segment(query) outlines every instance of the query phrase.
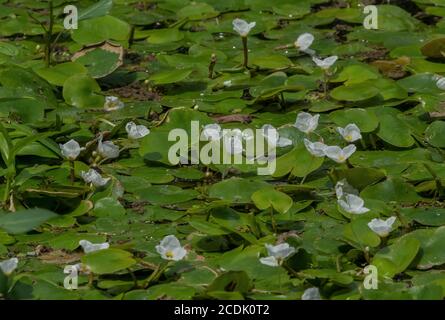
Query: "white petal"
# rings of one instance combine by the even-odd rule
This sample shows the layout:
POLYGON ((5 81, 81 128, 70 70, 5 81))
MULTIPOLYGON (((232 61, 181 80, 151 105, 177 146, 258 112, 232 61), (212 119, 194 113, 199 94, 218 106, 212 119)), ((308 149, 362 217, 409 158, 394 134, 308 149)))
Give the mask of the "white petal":
POLYGON ((296 122, 295 123, 295 127, 299 130, 307 134, 313 131, 317 128, 318 125, 319 115, 312 116, 311 114, 303 112, 300 112, 297 116, 296 122))
POLYGON ((293 144, 292 140, 291 140, 287 138, 281 137, 280 136, 277 144, 280 147, 285 147, 289 146, 293 144))
POLYGON ((81 151, 85 149, 86 148, 81 148, 78 142, 72 139, 73 140, 71 140, 64 144, 60 144, 61 152, 64 157, 70 160, 75 160, 79 155, 81 151))
POLYGON ((107 141, 103 142, 103 136, 101 135, 99 139, 98 146, 98 153, 103 157, 109 159, 113 159, 119 157, 119 147, 114 144, 113 142, 109 141, 107 141))
POLYGON ((333 160, 339 163, 343 163, 346 159, 347 158, 344 158, 343 152, 341 148, 337 146, 327 146, 324 151, 326 156, 332 160, 333 160))
POLYGON ((133 122, 129 122, 126 126, 126 130, 130 139, 140 139, 144 137, 150 133, 150 130, 146 127, 142 125, 137 125, 133 122))
POLYGON ((314 40, 314 36, 312 34, 308 33, 303 33, 305 34, 300 35, 295 43, 295 45, 298 49, 302 51, 306 51, 312 44, 314 40))
POLYGON ((119 98, 112 96, 107 96, 105 99, 104 107, 105 111, 115 111, 124 108, 124 103, 119 100, 119 98))
POLYGON ((81 176, 85 182, 89 184, 90 183, 94 185, 96 187, 101 187, 107 184, 108 182, 111 178, 103 178, 96 170, 92 169, 91 168, 88 172, 84 172, 84 171, 81 172, 81 176))
POLYGON ((201 136, 203 137, 202 138, 208 141, 213 141, 221 139, 222 135, 221 128, 218 124, 210 124, 205 126, 204 127, 201 136))
POLYGON ((265 246, 267 250, 269 255, 279 259, 283 259, 287 257, 295 252, 295 248, 291 247, 288 243, 283 243, 275 246, 269 244, 265 244, 265 246))
POLYGON ((242 37, 246 37, 251 30, 251 29, 255 27, 256 23, 256 22, 247 23, 245 20, 240 19, 236 19, 232 21, 234 30, 235 31, 241 35, 242 37))
POLYGON ((438 79, 436 83, 436 85, 439 89, 444 90, 445 90, 445 78, 443 77, 442 77, 438 79))
POLYGON ((318 157, 324 157, 325 155, 325 148, 328 147, 324 144, 320 142, 316 142, 312 143, 312 142, 305 138, 304 140, 304 144, 306 148, 313 156, 318 157))
POLYGON ((343 153, 347 160, 356 150, 356 146, 351 144, 352 145, 349 145, 343 149, 343 153))
POLYGON ((94 244, 87 240, 81 240, 80 239, 79 244, 83 249, 85 254, 86 253, 89 253, 101 250, 104 250, 109 248, 109 243, 106 243, 94 244))
POLYGON ((319 289, 315 287, 311 288, 309 288, 305 290, 303 294, 301 299, 304 300, 321 300, 319 289))
POLYGON ((11 258, 11 259, 0 262, 0 268, 2 271, 4 275, 9 276, 17 267, 18 263, 18 259, 16 258, 11 258))
POLYGON ((272 267, 276 267, 279 266, 278 260, 274 257, 272 256, 267 257, 261 258, 259 259, 262 264, 267 265, 272 267))

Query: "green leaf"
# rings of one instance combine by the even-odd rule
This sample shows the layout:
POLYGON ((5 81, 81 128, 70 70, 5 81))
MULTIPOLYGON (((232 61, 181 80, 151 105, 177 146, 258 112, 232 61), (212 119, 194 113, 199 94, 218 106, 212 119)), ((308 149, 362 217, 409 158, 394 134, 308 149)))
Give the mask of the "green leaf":
POLYGON ((426 229, 422 229, 416 230, 410 233, 403 237, 404 239, 413 240, 417 240, 420 242, 420 246, 419 259, 416 259, 417 268, 423 270, 430 269, 436 266, 440 266, 445 264, 445 253, 443 249, 443 245, 445 241, 445 227, 438 227, 440 228, 426 229))
POLYGON ((429 125, 425 132, 425 138, 429 144, 430 143, 433 146, 440 148, 445 148, 445 121, 435 121, 429 125))
POLYGON ((99 86, 94 79, 86 75, 82 74, 74 75, 66 80, 63 87, 63 96, 66 102, 67 103, 76 107, 81 108, 98 108, 103 107, 104 103, 104 97, 98 94, 101 90, 99 86))
POLYGON ((57 86, 63 86, 66 80, 72 76, 76 74, 87 74, 87 69, 83 65, 75 62, 68 62, 62 63, 57 65, 53 67, 37 69, 36 73, 50 83, 57 86))
POLYGON ((332 112, 329 116, 334 123, 340 127, 344 127, 351 123, 355 123, 359 127, 361 131, 366 133, 374 131, 379 125, 379 120, 375 114, 371 110, 359 108, 354 108, 350 109, 340 110, 332 112))
POLYGON ((371 262, 371 264, 377 267, 379 278, 387 277, 392 278, 396 275, 405 271, 415 258, 420 248, 420 242, 414 238, 401 237, 393 244, 380 250, 374 257, 371 262))
POLYGON ((374 97, 379 94, 379 90, 375 87, 366 83, 358 83, 354 84, 348 85, 343 85, 336 88, 330 92, 331 97, 337 100, 354 102, 366 100, 374 97))
POLYGON ((34 208, 36 209, 21 210, 14 213, 4 213, 0 215, 0 228, 6 230, 9 234, 16 234, 25 233, 34 229, 38 227, 50 219, 57 216, 54 212, 44 209, 34 208))
POLYGON ((164 71, 157 73, 151 76, 149 79, 154 82, 155 85, 163 85, 172 83, 176 83, 184 80, 194 71, 191 69, 181 69, 183 70, 178 70, 164 71))
POLYGON ((90 253, 82 257, 82 263, 88 265, 93 273, 98 274, 111 274, 133 266, 137 262, 132 258, 132 254, 126 251, 119 249, 110 248, 110 249, 101 250, 90 253))
POLYGON ((88 19, 100 17, 108 14, 111 9, 113 5, 113 1, 111 0, 102 0, 98 2, 85 9, 81 10, 80 11, 78 17, 78 21, 86 20, 88 19))
POLYGON ((79 22, 78 29, 73 31, 72 36, 73 40, 82 45, 87 45, 102 42, 108 40, 114 40, 124 44, 129 39, 131 28, 126 22, 112 16, 107 15, 100 17, 84 20, 79 22))
POLYGON ((209 190, 209 197, 221 199, 231 201, 235 203, 249 203, 252 201, 251 198, 254 192, 256 192, 259 188, 269 186, 264 182, 260 181, 256 181, 239 178, 234 177, 227 180, 222 181, 212 185, 209 190))
POLYGON ((251 198, 254 203, 257 207, 257 208, 261 210, 265 210, 271 207, 279 213, 285 213, 292 207, 293 201, 291 197, 284 193, 276 190, 272 188, 268 187, 269 188, 264 188, 259 190, 252 194, 251 198))

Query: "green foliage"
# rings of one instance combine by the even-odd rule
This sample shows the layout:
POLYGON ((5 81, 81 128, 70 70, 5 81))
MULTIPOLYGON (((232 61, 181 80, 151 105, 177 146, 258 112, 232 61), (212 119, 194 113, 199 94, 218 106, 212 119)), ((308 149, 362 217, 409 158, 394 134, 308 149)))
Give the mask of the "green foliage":
MULTIPOLYGON (((179 0, 156 1, 87 0, 74 2, 79 8, 78 30, 65 30, 63 25, 65 1, 36 1, 0 1, 0 262, 16 256, 20 262, 10 275, 0 271, 0 299, 301 299, 306 288, 317 287, 323 299, 443 299, 445 295, 445 208, 445 120, 445 52, 445 0, 398 1, 394 4, 378 4, 378 31, 363 28, 364 15, 360 1, 290 0, 201 1, 179 0), (246 140, 243 135, 242 163, 210 164, 186 162, 214 142, 193 140, 192 134, 201 134, 205 125, 217 124, 223 129, 261 129, 265 125, 274 125, 279 135, 275 156, 269 149, 266 156, 276 160, 276 170, 268 175, 257 175, 260 163, 247 163, 246 140), (346 159, 312 153, 304 141, 334 146, 356 148, 346 159), (187 136, 185 155, 179 164, 170 163, 169 152, 175 143, 168 135, 176 128, 187 136), (77 265, 81 267, 78 291, 64 289, 64 266, 77 265), (319 113, 318 125, 305 133, 295 122, 300 112, 319 113), (370 264, 378 267, 378 290, 364 289, 365 267, 370 264), (233 28, 234 17, 257 23, 243 40, 233 28), (298 36, 307 32, 315 37, 308 51, 296 46, 298 36), (371 221, 396 219, 387 233, 377 233, 371 221), (335 55, 339 59, 325 71, 317 66, 312 58, 324 58, 335 55), (71 159, 60 147, 73 139, 79 143, 79 152, 71 159), (292 246, 286 257, 276 256, 269 245, 292 246), (359 137, 338 133, 353 123, 360 131, 359 137), (354 195, 363 199, 362 212, 352 212, 351 207, 360 206, 344 194, 354 195), (180 244, 173 250, 162 241, 173 234, 180 244), (104 180, 88 180, 88 170, 94 169, 104 180), (104 147, 120 154, 106 157, 104 147), (84 247, 90 241, 94 251, 84 247)), ((230 152, 220 145, 221 155, 230 152)))

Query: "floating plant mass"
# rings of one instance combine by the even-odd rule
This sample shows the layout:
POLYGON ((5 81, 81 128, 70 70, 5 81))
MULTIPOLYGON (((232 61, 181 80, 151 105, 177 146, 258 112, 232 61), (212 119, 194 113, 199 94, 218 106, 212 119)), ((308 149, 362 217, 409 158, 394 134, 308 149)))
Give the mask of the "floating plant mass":
MULTIPOLYGON (((251 0, 241 1, 187 0, 129 1, 52 1, 0 0, 0 299, 201 300, 351 300, 444 299, 445 189, 445 36, 445 2, 423 0, 391 1, 320 0, 278 1, 251 0)), ((177 306, 177 314, 210 315, 211 309, 177 306)))

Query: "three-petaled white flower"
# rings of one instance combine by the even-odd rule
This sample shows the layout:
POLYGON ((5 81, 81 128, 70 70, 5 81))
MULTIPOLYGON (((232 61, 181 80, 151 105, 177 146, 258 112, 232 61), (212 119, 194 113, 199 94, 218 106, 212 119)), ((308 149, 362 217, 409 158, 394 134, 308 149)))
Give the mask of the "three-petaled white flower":
POLYGON ((356 150, 356 146, 351 144, 344 148, 343 149, 338 146, 327 146, 324 151, 326 156, 332 160, 338 163, 344 163, 356 150))
POLYGON ((103 142, 103 135, 101 134, 99 138, 97 152, 104 158, 109 159, 113 159, 119 157, 119 147, 115 145, 112 141, 107 141, 103 142))
POLYGON ((146 136, 150 133, 150 131, 146 126, 142 125, 137 125, 133 122, 128 122, 125 127, 128 134, 128 137, 131 139, 140 139, 146 136))
POLYGON ((321 296, 318 288, 317 287, 313 287, 305 290, 301 298, 303 300, 321 300, 321 296))
POLYGON ((294 43, 295 47, 300 51, 304 52, 311 55, 315 54, 315 51, 311 49, 310 48, 314 40, 314 36, 312 34, 308 33, 304 33, 303 35, 302 33, 294 43))
POLYGON ((73 161, 78 157, 81 151, 85 149, 86 148, 81 148, 78 142, 72 139, 71 140, 64 144, 59 144, 61 151, 62 155, 67 159, 73 161))
POLYGON ((288 139, 289 138, 280 137, 278 132, 273 126, 269 124, 265 124, 262 128, 262 134, 266 139, 268 142, 270 147, 277 147, 275 146, 282 147, 286 147, 292 145, 292 140, 288 139))
POLYGON ((314 131, 318 127, 318 123, 320 115, 318 114, 317 114, 313 116, 311 114, 304 112, 300 112, 297 116, 296 121, 294 126, 299 130, 307 134, 308 134, 314 131))
POLYGON ((313 156, 318 157, 324 157, 325 155, 325 150, 327 146, 323 143, 319 142, 312 142, 309 140, 305 138, 304 139, 304 144, 306 148, 313 156))
POLYGON ((262 258, 260 258, 260 262, 265 265, 271 266, 275 267, 281 265, 285 258, 286 258, 291 255, 295 252, 295 248, 288 245, 290 244, 287 243, 283 243, 275 246, 269 244, 265 244, 269 256, 262 258))
POLYGON ((220 126, 221 125, 215 124, 207 124, 209 125, 205 125, 201 134, 202 138, 203 138, 208 141, 216 141, 221 139, 222 135, 222 130, 220 126))
POLYGON ((361 139, 362 137, 361 132, 357 125, 353 123, 349 124, 344 128, 338 127, 337 126, 337 130, 344 139, 345 141, 350 142, 354 142, 361 139))
POLYGON ((256 22, 253 22, 249 23, 242 19, 237 19, 239 18, 235 19, 232 21, 234 31, 236 31, 242 37, 247 37, 247 36, 253 27, 254 28, 256 24, 256 22))
POLYGON ((337 198, 337 199, 341 199, 346 194, 350 194, 357 195, 359 194, 358 190, 357 190, 348 183, 346 179, 342 179, 336 183, 335 190, 337 198))
POLYGON ((348 213, 353 214, 362 214, 367 212, 370 211, 368 208, 364 207, 364 200, 358 196, 353 194, 345 194, 342 198, 338 200, 338 203, 342 209, 348 213))
POLYGON ((226 152, 227 152, 232 155, 242 154, 243 150, 243 138, 244 138, 243 134, 240 129, 234 129, 224 135, 224 139, 223 144, 225 148, 226 152))
POLYGON ((334 65, 338 58, 337 56, 332 56, 324 59, 320 59, 316 57, 312 57, 313 60, 315 64, 319 67, 324 70, 328 70, 332 65, 334 65))
POLYGON ((156 249, 163 259, 168 260, 178 261, 183 259, 186 256, 187 252, 184 247, 182 247, 178 239, 173 235, 170 235, 163 238, 159 245, 156 246, 156 249))
POLYGON ((11 259, 0 262, 0 268, 4 275, 9 276, 17 267, 18 263, 18 259, 16 258, 11 258, 11 259))
POLYGON ((98 244, 94 244, 91 242, 87 240, 81 240, 80 239, 79 244, 83 249, 86 254, 97 251, 102 250, 108 249, 110 245, 107 242, 98 244))
POLYGON ((105 98, 104 109, 106 111, 115 111, 124 108, 125 105, 124 104, 118 97, 112 96, 108 96, 105 98))
POLYGON ((444 90, 445 90, 445 77, 438 77, 437 82, 436 80, 436 85, 439 89, 444 90))
POLYGON ((371 220, 368 224, 368 226, 370 229, 381 237, 387 237, 391 231, 393 225, 396 220, 396 217, 391 217, 386 220, 378 219, 375 218, 371 220))
POLYGON ((89 184, 90 183, 94 185, 96 187, 101 187, 107 184, 108 182, 111 178, 103 178, 97 171, 93 169, 89 169, 89 171, 87 172, 83 171, 81 172, 81 176, 85 182, 89 184))

